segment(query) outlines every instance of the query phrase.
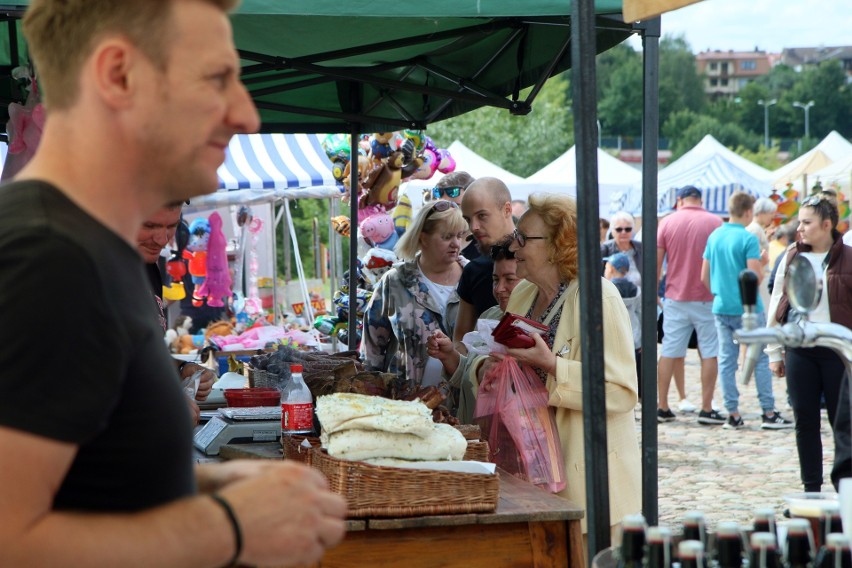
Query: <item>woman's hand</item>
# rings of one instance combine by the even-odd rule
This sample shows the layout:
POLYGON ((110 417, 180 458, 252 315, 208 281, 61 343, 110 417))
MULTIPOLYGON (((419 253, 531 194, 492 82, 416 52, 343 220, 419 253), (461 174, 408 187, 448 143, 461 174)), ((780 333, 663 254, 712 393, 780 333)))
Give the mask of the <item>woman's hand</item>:
POLYGON ((786 373, 785 364, 783 360, 780 361, 770 362, 769 367, 773 374, 777 377, 783 377, 786 373))
POLYGON ((543 338, 538 334, 530 334, 535 342, 535 346, 528 348, 508 348, 506 355, 512 356, 520 363, 524 363, 535 368, 540 369, 549 374, 554 374, 556 369, 556 355, 552 353, 543 338))
POLYGON ((503 355, 498 353, 491 353, 488 358, 484 359, 477 370, 477 377, 480 388, 487 392, 491 390, 494 377, 489 376, 490 370, 501 361, 502 361, 503 355))
POLYGON ((451 339, 438 329, 431 334, 427 340, 427 352, 429 356, 440 360, 446 373, 450 375, 454 374, 458 367, 460 360, 460 355, 455 349, 451 339))

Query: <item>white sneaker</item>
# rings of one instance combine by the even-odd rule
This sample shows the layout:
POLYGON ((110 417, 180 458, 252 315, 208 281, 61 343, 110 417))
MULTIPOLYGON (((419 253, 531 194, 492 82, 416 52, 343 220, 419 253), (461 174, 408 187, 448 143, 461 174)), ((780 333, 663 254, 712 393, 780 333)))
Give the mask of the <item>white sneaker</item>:
POLYGON ((695 412, 698 408, 693 404, 688 399, 684 398, 678 404, 677 408, 680 412, 689 413, 695 412))

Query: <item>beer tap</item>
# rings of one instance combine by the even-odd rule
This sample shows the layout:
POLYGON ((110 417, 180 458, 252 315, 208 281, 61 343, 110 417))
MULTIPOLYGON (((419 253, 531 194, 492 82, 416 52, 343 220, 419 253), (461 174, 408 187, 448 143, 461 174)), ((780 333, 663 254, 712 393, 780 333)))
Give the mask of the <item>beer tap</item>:
MULTIPOLYGON (((758 276, 752 270, 746 269, 739 274, 739 283, 744 312, 742 319, 742 329, 748 331, 755 330, 758 326, 757 300, 758 296, 758 276)), ((760 343, 749 343, 747 349, 746 356, 741 374, 741 384, 748 384, 753 374, 761 352, 765 345, 760 343)))

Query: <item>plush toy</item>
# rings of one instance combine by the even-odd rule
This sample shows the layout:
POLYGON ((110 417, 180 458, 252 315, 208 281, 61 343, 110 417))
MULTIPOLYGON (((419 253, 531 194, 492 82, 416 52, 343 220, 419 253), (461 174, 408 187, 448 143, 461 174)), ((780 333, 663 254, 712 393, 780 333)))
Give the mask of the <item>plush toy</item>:
POLYGON ((190 335, 189 331, 192 326, 192 318, 186 315, 179 315, 176 319, 173 328, 167 330, 164 337, 166 345, 172 350, 172 352, 178 353, 181 346, 179 345, 178 340, 181 337, 190 335))
POLYGON ((191 275, 192 281, 195 286, 195 290, 192 301, 193 306, 198 307, 203 306, 203 296, 198 296, 198 288, 203 284, 207 271, 207 249, 210 233, 210 226, 208 220, 204 218, 196 218, 190 225, 190 238, 186 248, 183 252, 183 257, 188 260, 188 271, 191 275))
POLYGON ((393 249, 399 238, 394 225, 391 215, 386 212, 382 212, 370 216, 361 223, 360 228, 362 235, 367 243, 373 246, 389 250, 393 249))
POLYGON ((223 298, 232 296, 231 282, 226 251, 226 239, 222 229, 223 222, 218 212, 213 212, 209 218, 209 226, 210 230, 207 251, 206 278, 200 287, 196 289, 193 295, 202 298, 206 297, 207 305, 211 307, 224 307, 223 298))
POLYGON ((187 271, 186 263, 177 251, 166 263, 166 271, 173 281, 167 286, 163 285, 163 298, 170 301, 178 301, 185 298, 186 294, 183 279, 187 271))
POLYGON ((204 334, 207 341, 210 342, 213 336, 229 336, 234 334, 234 327, 229 321, 223 320, 212 322, 208 325, 204 334))

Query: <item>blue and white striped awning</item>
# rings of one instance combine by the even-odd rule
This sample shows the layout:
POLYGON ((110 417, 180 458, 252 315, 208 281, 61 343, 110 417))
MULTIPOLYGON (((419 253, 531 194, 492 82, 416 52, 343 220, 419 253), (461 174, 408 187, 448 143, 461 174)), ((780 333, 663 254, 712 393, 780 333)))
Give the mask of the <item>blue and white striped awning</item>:
POLYGON ((704 206, 710 212, 721 215, 727 215, 727 200, 734 191, 744 191, 753 195, 757 198, 768 196, 771 192, 771 185, 768 180, 763 180, 753 177, 729 161, 723 155, 716 154, 690 168, 677 172, 674 176, 666 174, 665 169, 660 172, 658 179, 658 212, 663 213, 671 210, 675 204, 676 190, 687 185, 692 185, 702 190, 704 206))
POLYGON ((218 168, 219 190, 212 194, 193 199, 189 209, 206 209, 230 205, 248 205, 273 202, 285 198, 339 198, 342 192, 332 174, 332 165, 321 145, 319 136, 314 134, 251 134, 234 136, 229 145, 224 163, 218 168))

